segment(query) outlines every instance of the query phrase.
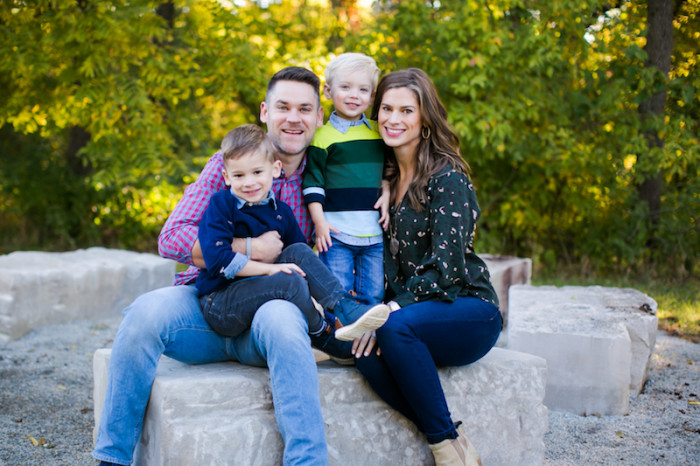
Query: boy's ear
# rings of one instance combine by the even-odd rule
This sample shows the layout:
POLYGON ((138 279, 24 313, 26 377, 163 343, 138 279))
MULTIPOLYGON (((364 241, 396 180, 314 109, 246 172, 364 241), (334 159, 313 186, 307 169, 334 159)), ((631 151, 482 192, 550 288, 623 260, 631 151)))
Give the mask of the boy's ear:
POLYGON ((330 85, 328 83, 324 83, 323 90, 324 95, 326 99, 331 100, 332 100, 331 93, 330 94, 331 89, 330 85))
POLYGON ((227 173, 226 169, 223 169, 222 172, 225 183, 225 185, 230 187, 231 185, 231 183, 227 173))
POLYGON ((273 168, 272 173, 274 178, 278 178, 281 174, 281 171, 282 165, 280 160, 275 160, 273 164, 273 168))

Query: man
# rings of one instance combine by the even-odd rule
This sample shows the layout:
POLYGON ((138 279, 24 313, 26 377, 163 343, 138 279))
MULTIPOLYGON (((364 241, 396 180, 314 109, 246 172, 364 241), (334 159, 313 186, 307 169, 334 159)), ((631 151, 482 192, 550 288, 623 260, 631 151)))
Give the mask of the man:
MULTIPOLYGON (((269 368, 276 417, 284 443, 284 464, 324 465, 328 463, 324 426, 321 412, 316 365, 307 334, 307 323, 299 309, 287 301, 271 301, 260 307, 256 313, 250 330, 233 339, 220 336, 207 325, 201 313, 195 288, 186 284, 191 283, 204 265, 197 237, 197 226, 210 197, 224 187, 222 156, 218 152, 208 162, 195 183, 189 186, 163 228, 159 240, 159 250, 162 256, 192 265, 188 270, 177 275, 174 286, 153 291, 140 296, 126 309, 112 348, 105 401, 93 456, 105 464, 131 464, 135 447, 140 438, 145 411, 159 358, 163 354, 186 363, 204 363, 232 360, 249 365, 269 368)), ((284 173, 273 187, 278 197, 291 206, 307 239, 311 237, 311 224, 301 196, 301 178, 305 163, 305 154, 317 128, 323 124, 323 111, 320 105, 319 80, 310 70, 291 66, 275 74, 269 82, 265 99, 261 105, 260 120, 267 125, 269 135, 279 153, 284 173)), ((271 262, 281 253, 282 243, 277 232, 269 232, 259 238, 234 240, 233 249, 257 260, 271 262)))

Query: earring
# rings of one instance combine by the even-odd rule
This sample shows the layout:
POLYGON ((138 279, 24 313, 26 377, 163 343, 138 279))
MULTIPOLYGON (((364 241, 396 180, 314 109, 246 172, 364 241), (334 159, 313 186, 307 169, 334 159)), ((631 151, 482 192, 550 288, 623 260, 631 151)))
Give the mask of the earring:
POLYGON ((426 126, 423 126, 421 130, 421 135, 423 139, 429 139, 431 132, 430 128, 426 126), (427 135, 426 133, 427 130, 427 135))

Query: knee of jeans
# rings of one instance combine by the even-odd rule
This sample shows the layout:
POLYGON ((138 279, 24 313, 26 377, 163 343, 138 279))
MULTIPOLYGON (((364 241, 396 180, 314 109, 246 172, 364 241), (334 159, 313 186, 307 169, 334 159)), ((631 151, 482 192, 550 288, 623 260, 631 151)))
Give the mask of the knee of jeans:
POLYGON ((311 248, 307 244, 303 243, 295 243, 285 248, 280 256, 280 260, 284 260, 285 257, 296 258, 302 257, 306 254, 315 254, 311 248))
POLYGON ((253 333, 270 339, 287 340, 301 340, 306 343, 309 338, 305 338, 308 331, 308 325, 300 309, 289 301, 279 300, 272 300, 262 305, 255 314, 251 327, 253 333))
POLYGON ((389 319, 385 322, 383 326, 377 329, 376 333, 379 346, 383 348, 385 347, 393 346, 398 340, 414 334, 408 325, 400 319, 393 315, 391 313, 389 319))
POLYGON ((276 277, 276 285, 288 293, 296 295, 301 291, 302 295, 305 291, 308 295, 308 283, 305 277, 295 272, 288 274, 280 272, 276 277))

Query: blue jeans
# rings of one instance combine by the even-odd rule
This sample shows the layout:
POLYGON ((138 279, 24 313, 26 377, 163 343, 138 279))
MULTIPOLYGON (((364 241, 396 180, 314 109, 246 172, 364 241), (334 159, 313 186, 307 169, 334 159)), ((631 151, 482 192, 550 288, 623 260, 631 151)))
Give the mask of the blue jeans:
POLYGON ((281 263, 293 263, 301 267, 307 275, 279 273, 269 276, 254 277, 230 282, 225 287, 202 296, 200 302, 205 319, 214 330, 223 335, 235 337, 248 329, 257 310, 264 303, 274 299, 281 299, 291 302, 299 308, 306 318, 310 332, 314 333, 322 328, 323 318, 313 304, 311 297, 315 298, 324 308, 333 308, 339 300, 343 299, 347 294, 337 279, 319 259, 312 249, 304 243, 298 243, 285 247, 276 262, 281 263))
POLYGON ((371 386, 382 399, 414 423, 431 444, 449 438, 457 438, 456 430, 447 405, 437 371, 437 366, 460 366, 472 363, 484 356, 495 344, 502 326, 501 314, 495 306, 477 298, 459 296, 454 303, 426 301, 410 305, 391 313, 386 323, 376 331, 378 345, 381 349, 381 357, 374 352, 370 356, 357 359, 356 364, 371 386))
POLYGON ((334 238, 332 247, 319 255, 324 264, 332 271, 346 291, 354 290, 357 294, 358 301, 367 304, 376 304, 382 302, 384 293, 383 244, 379 243, 371 246, 355 246, 344 243, 334 238))
POLYGON ((307 323, 299 309, 290 303, 278 300, 266 303, 256 313, 250 330, 235 338, 229 338, 218 335, 206 324, 200 310, 196 288, 189 286, 176 286, 159 289, 142 295, 126 308, 112 348, 105 401, 93 456, 97 459, 122 464, 131 464, 133 457, 134 449, 140 437, 146 408, 158 361, 162 354, 183 362, 197 364, 231 360, 254 366, 269 368, 272 394, 277 422, 284 442, 284 465, 326 465, 328 460, 324 426, 320 404, 317 370, 308 335, 307 323))

